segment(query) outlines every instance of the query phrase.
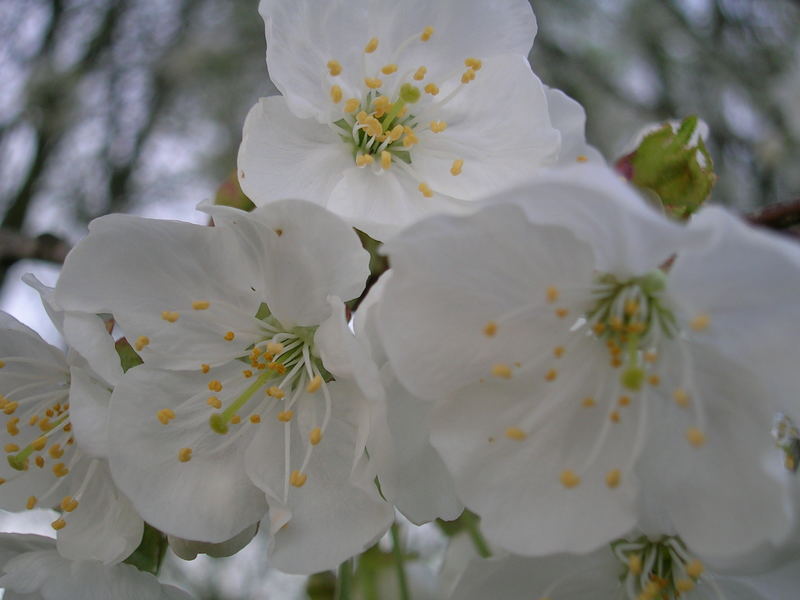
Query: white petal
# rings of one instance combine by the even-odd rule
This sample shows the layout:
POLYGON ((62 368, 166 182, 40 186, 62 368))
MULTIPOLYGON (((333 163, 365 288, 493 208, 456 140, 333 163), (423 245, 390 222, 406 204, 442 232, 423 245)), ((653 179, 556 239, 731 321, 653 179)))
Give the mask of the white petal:
POLYGON ((114 347, 114 339, 109 333, 103 320, 94 314, 68 312, 64 314, 62 333, 68 345, 79 353, 87 360, 93 370, 110 384, 115 385, 123 373, 118 355, 114 347))
MULTIPOLYGON (((270 552, 270 564, 284 572, 307 573, 333 568, 344 560, 364 550, 386 531, 393 519, 393 511, 390 505, 381 499, 371 481, 362 486, 350 481, 361 406, 352 401, 357 389, 342 382, 328 384, 333 399, 333 414, 322 440, 313 452, 306 472, 308 479, 301 488, 288 487, 288 498, 283 502, 283 488, 288 474, 284 469, 283 437, 276 435, 276 428, 261 429, 248 450, 247 461, 249 475, 270 495, 270 512, 275 508, 290 511, 290 517, 274 532, 270 552)), ((302 427, 302 416, 298 414, 297 423, 292 425, 290 470, 298 469, 305 452, 308 426, 302 427)))
POLYGON ((625 534, 635 524, 637 480, 627 468, 641 428, 640 416, 643 400, 633 399, 628 407, 618 409, 613 379, 604 386, 600 377, 608 358, 600 344, 592 344, 561 357, 556 381, 545 380, 546 363, 508 381, 479 384, 465 388, 437 406, 431 427, 431 439, 454 478, 459 498, 482 518, 481 527, 490 542, 518 554, 537 555, 559 552, 588 552, 625 534), (580 478, 573 487, 565 487, 561 479, 566 470, 580 478), (607 474, 619 469, 615 487, 607 486, 607 474), (591 396, 596 404, 587 408, 582 401, 591 396), (622 416, 615 423, 611 419, 614 409, 622 416))
POLYGON ((73 427, 76 442, 83 452, 91 456, 102 458, 108 458, 108 413, 111 390, 92 378, 86 370, 73 366, 70 371, 71 375, 70 396, 70 421, 73 427))
POLYGON ((331 314, 327 296, 332 295, 348 300, 359 296, 369 274, 369 255, 362 247, 358 237, 351 227, 331 212, 313 203, 297 200, 282 200, 248 213, 223 207, 213 210, 212 214, 220 229, 229 229, 236 232, 243 255, 254 263, 253 269, 260 273, 261 283, 256 288, 273 313, 285 327, 318 325, 331 314))
POLYGON ((290 112, 283 97, 270 97, 261 99, 250 111, 245 121, 242 141, 238 157, 239 179, 243 191, 257 206, 285 198, 299 198, 325 205, 332 190, 342 177, 345 170, 353 166, 354 158, 350 148, 329 124, 322 124, 313 119, 300 119, 290 112))
POLYGON ((497 362, 510 364, 553 350, 542 346, 542 338, 555 329, 564 331, 564 323, 554 316, 555 305, 546 304, 546 291, 549 286, 568 290, 592 282, 593 259, 590 248, 564 228, 543 227, 529 223, 520 209, 512 205, 495 205, 467 218, 443 217, 430 219, 411 228, 385 245, 393 267, 393 275, 386 285, 383 301, 378 308, 379 327, 386 351, 401 383, 419 398, 436 398, 486 376, 497 362), (491 320, 498 324, 497 335, 488 338, 483 330, 491 320))
POLYGON ((660 503, 679 535, 697 555, 722 558, 746 553, 765 542, 780 544, 790 532, 794 516, 790 507, 790 491, 787 485, 788 472, 779 477, 766 466, 771 462, 780 463, 781 457, 769 432, 773 414, 768 404, 763 402, 764 390, 748 368, 730 362, 719 355, 713 348, 698 345, 692 348, 689 360, 693 385, 686 385, 679 360, 663 354, 664 369, 660 374, 662 382, 654 392, 647 443, 637 469, 643 484, 660 503), (672 400, 673 389, 681 385, 690 394, 690 405, 683 409, 672 400), (705 443, 699 448, 687 442, 686 433, 691 428, 699 428, 705 436, 705 443), (698 421, 696 409, 704 416, 698 421))
POLYGON ((456 496, 454 483, 438 452, 431 445, 429 439, 429 426, 432 408, 429 403, 416 398, 403 389, 388 365, 383 368, 384 380, 387 386, 387 399, 374 409, 375 414, 370 429, 369 454, 379 478, 383 495, 414 523, 421 524, 439 518, 450 520, 457 518, 464 508, 456 496))
POLYGON ((615 600, 619 597, 620 586, 618 576, 621 565, 607 547, 587 555, 558 554, 534 559, 513 556, 497 559, 474 559, 467 566, 450 598, 461 600, 480 600, 493 597, 502 589, 502 600, 529 600, 546 596, 563 600, 615 600))
POLYGON ((113 215, 95 220, 90 226, 90 234, 72 250, 64 264, 56 289, 56 300, 65 310, 95 314, 111 311, 133 344, 139 336, 147 336, 150 344, 140 352, 145 361, 157 361, 160 366, 175 368, 197 368, 201 363, 218 364, 242 354, 252 340, 241 334, 231 343, 223 338, 227 330, 246 332, 253 329, 253 319, 261 300, 252 289, 257 283, 257 275, 248 269, 250 262, 243 260, 229 231, 177 222, 145 219, 129 216, 113 215), (179 319, 171 323, 162 318, 163 311, 176 311, 179 319), (194 301, 209 301, 211 306, 206 310, 192 310, 194 301))
MULTIPOLYGON (((263 494, 251 484, 244 471, 243 456, 248 436, 230 439, 234 432, 221 436, 210 429, 208 420, 213 410, 205 402, 210 393, 206 385, 213 376, 222 380, 241 371, 241 362, 214 369, 211 375, 196 373, 172 373, 139 366, 126 373, 111 397, 110 438, 116 442, 111 449, 110 463, 115 482, 132 501, 146 521, 170 534, 185 538, 213 542, 225 541, 262 518, 267 511, 263 494), (172 408, 177 416, 167 425, 161 424, 155 415, 163 408, 172 408), (181 448, 191 448, 193 452, 189 462, 180 462, 177 455, 181 448)), ((225 390, 233 397, 241 393, 244 385, 225 390)), ((245 417, 241 427, 250 426, 245 417)))
POLYGON ((710 317, 709 327, 692 335, 698 341, 715 347, 738 363, 747 365, 770 386, 772 393, 761 399, 790 414, 796 422, 800 422, 800 403, 797 392, 800 387, 800 372, 795 351, 800 328, 800 250, 795 243, 745 225, 739 218, 718 207, 708 207, 693 218, 689 228, 706 241, 704 247, 680 253, 670 272, 669 288, 688 313, 688 319, 704 314, 710 317))
POLYGON ((448 129, 439 133, 424 131, 419 135, 420 143, 412 149, 412 166, 422 180, 429 183, 434 192, 465 200, 473 200, 525 181, 540 167, 555 163, 560 145, 560 133, 551 125, 544 85, 531 71, 524 56, 504 55, 487 59, 475 80, 464 87, 445 107, 438 109, 435 103, 424 109, 424 127, 428 120, 445 120, 448 129), (461 175, 453 176, 449 171, 455 158, 464 161, 461 175))
POLYGON ((58 551, 64 557, 73 560, 96 560, 108 564, 115 564, 127 558, 137 547, 141 541, 144 524, 130 502, 114 485, 106 461, 86 458, 74 468, 69 493, 73 497, 78 494, 83 478, 87 475, 88 482, 82 492, 78 506, 74 511, 63 515, 67 525, 58 532, 58 551))
POLYGON ((554 127, 561 133, 561 144, 558 163, 564 165, 573 164, 577 161, 605 164, 605 160, 597 150, 586 143, 585 131, 586 115, 582 106, 576 101, 558 89, 546 87, 545 90, 550 118, 554 127))
POLYGON ((684 228, 668 220, 645 204, 636 191, 609 168, 589 164, 548 170, 538 175, 529 183, 491 198, 493 202, 513 202, 524 208, 530 220, 537 223, 562 225, 572 230, 577 237, 591 244, 595 252, 597 270, 613 273, 619 278, 640 275, 657 268, 675 253, 680 245, 687 242, 687 234, 684 228))

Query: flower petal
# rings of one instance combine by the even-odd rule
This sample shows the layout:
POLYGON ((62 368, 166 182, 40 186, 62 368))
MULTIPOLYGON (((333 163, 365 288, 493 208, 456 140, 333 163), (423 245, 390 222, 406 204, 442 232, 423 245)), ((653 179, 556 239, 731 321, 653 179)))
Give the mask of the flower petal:
MULTIPOLYGON (((109 436, 116 441, 111 450, 110 462, 115 481, 147 521, 167 533, 184 538, 212 542, 221 542, 229 539, 263 517, 267 509, 263 494, 250 481, 244 472, 243 457, 248 436, 235 440, 211 431, 208 421, 211 411, 204 400, 209 394, 206 384, 210 378, 199 373, 179 373, 155 370, 142 365, 127 372, 112 394, 109 436), (166 408, 173 409, 177 417, 166 425, 159 422, 156 412, 166 408), (182 448, 191 448, 191 460, 181 462, 178 455, 182 448)), ((241 362, 216 368, 214 376, 221 380, 239 373, 241 362)), ((235 396, 242 391, 237 388, 229 391, 235 396)))
POLYGON ((101 458, 108 458, 108 416, 111 390, 92 378, 89 372, 78 367, 72 367, 70 371, 70 421, 72 425, 76 442, 81 450, 90 456, 101 458))
POLYGON ((545 87, 549 115, 553 125, 561 134, 561 146, 558 160, 559 164, 568 165, 578 162, 585 162, 605 164, 603 156, 593 147, 587 144, 585 134, 586 113, 582 105, 560 90, 553 88, 545 87))
POLYGON ((243 137, 238 156, 239 180, 243 191, 258 206, 277 200, 288 198, 300 198, 325 205, 332 190, 342 177, 345 170, 354 166, 353 155, 350 148, 328 124, 322 124, 312 119, 300 119, 290 112, 283 97, 270 97, 261 99, 250 111, 245 121, 243 137))

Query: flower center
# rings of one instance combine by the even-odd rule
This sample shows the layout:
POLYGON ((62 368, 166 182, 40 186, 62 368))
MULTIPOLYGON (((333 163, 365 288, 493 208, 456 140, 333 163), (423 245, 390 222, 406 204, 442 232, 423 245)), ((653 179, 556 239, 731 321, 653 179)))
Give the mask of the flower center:
POLYGON ((610 356, 612 367, 624 367, 619 382, 628 389, 638 391, 644 383, 647 372, 644 363, 653 361, 655 355, 653 350, 663 336, 673 337, 678 329, 676 320, 663 295, 665 287, 665 274, 658 269, 643 276, 621 281, 609 274, 599 276, 593 290, 594 305, 587 313, 586 318, 595 335, 606 343, 610 356))
POLYGON ((696 587, 698 583, 705 582, 715 588, 714 582, 703 575, 705 570, 703 564, 698 560, 692 557, 680 539, 675 537, 665 537, 655 541, 642 537, 635 541, 619 540, 611 544, 613 552, 623 565, 625 570, 622 579, 623 586, 629 600, 670 600, 677 599, 696 587))
MULTIPOLYGON (((442 85, 460 76, 460 84, 438 102, 432 101, 440 92, 439 85, 431 81, 423 83, 427 75, 427 67, 421 66, 400 72, 397 62, 403 51, 413 44, 428 42, 434 34, 434 28, 429 26, 404 41, 392 54, 390 61, 374 72, 368 71, 367 58, 378 50, 381 41, 375 37, 370 38, 363 50, 362 59, 363 89, 345 91, 336 81, 343 71, 341 63, 334 58, 326 63, 330 100, 337 105, 341 104, 343 116, 333 123, 343 141, 351 148, 355 165, 361 168, 372 167, 376 172, 387 171, 395 164, 417 180, 420 193, 425 197, 432 197, 435 191, 416 174, 412 166, 411 148, 420 142, 418 135, 425 130, 439 134, 447 129, 447 123, 442 120, 430 120, 429 107, 435 110, 443 107, 466 85, 475 79, 476 73, 482 66, 482 61, 471 57, 464 60, 464 70, 460 67, 442 81, 442 85), (409 105, 419 102, 423 97, 432 99, 413 114, 409 105), (348 93, 354 94, 345 100, 348 93)), ((450 174, 457 177, 462 171, 465 160, 453 155, 450 174)))

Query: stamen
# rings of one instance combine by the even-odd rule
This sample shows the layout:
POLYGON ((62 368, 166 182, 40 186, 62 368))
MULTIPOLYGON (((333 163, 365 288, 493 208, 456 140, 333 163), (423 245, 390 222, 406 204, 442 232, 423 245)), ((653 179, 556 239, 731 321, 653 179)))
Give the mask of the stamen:
POLYGON ((690 400, 690 398, 687 392, 683 388, 679 388, 673 391, 673 398, 676 404, 682 407, 688 407, 690 400))
POLYGON ((580 163, 585 163, 589 160, 587 156, 583 155, 579 155, 576 157, 576 161, 580 163))
POLYGON ((205 374, 209 372, 210 368, 210 365, 206 364, 201 364, 201 372, 205 374))
POLYGON ((307 475, 297 470, 293 470, 290 476, 290 482, 292 486, 297 487, 301 487, 306 483, 307 479, 307 475))
POLYGON ((424 91, 427 93, 434 96, 439 94, 439 88, 436 84, 432 83, 425 84, 424 91))
POLYGON ((381 152, 380 157, 381 166, 384 170, 388 170, 391 166, 392 162, 392 154, 385 150, 381 152))
POLYGON ((427 183, 423 182, 419 184, 418 188, 424 197, 429 198, 433 196, 433 192, 427 183))
POLYGON ((355 160, 357 167, 363 167, 372 164, 374 160, 372 156, 368 154, 359 154, 355 160))
POLYGON ((702 575, 705 570, 704 566, 702 562, 694 558, 690 563, 686 565, 686 570, 688 575, 694 579, 698 578, 702 575))
POLYGON ((579 485, 581 481, 580 477, 572 470, 567 469, 561 472, 560 477, 560 481, 564 487, 568 489, 573 488, 579 485))
POLYGON ((333 85, 330 89, 330 97, 333 103, 338 104, 342 100, 343 94, 341 87, 337 85, 333 85))
POLYGON ((591 397, 587 397, 582 400, 582 406, 586 408, 589 408, 595 406, 596 404, 595 400, 591 397))
POLYGON ((322 439, 323 435, 321 430, 318 426, 310 432, 309 436, 309 440, 310 444, 315 446, 319 444, 322 439))
POLYGON ((397 71, 398 67, 397 64, 391 63, 393 64, 388 64, 383 67, 382 66, 381 72, 385 75, 390 75, 397 71))
POLYGON ((470 68, 475 71, 481 70, 482 65, 482 61, 476 58, 467 58, 464 62, 465 66, 470 68))
POLYGON ((428 42, 434 33, 435 29, 431 26, 426 26, 423 30, 420 36, 420 40, 424 42, 428 42))
POLYGON ((352 113, 357 110, 360 105, 360 100, 357 98, 349 98, 345 103, 343 108, 344 112, 348 113, 352 113))
POLYGON ((210 306, 210 302, 208 301, 193 301, 192 304, 192 308, 195 310, 205 310, 209 308, 210 306))
POLYGON ((618 469, 614 469, 607 472, 605 476, 605 481, 607 486, 611 489, 617 488, 621 480, 621 471, 618 469))
POLYGON ((170 323, 174 323, 178 320, 180 316, 178 312, 174 311, 163 311, 161 314, 161 318, 166 321, 170 323))
POLYGON ((467 84, 475 79, 476 75, 475 69, 468 69, 462 74, 461 81, 462 84, 467 84))
POLYGON ((162 424, 167 425, 170 421, 176 417, 175 413, 172 409, 166 408, 158 411, 157 416, 158 419, 162 424))
POLYGON ((208 398, 207 403, 208 405, 213 407, 217 409, 221 409, 222 405, 222 403, 219 399, 219 398, 215 396, 212 396, 208 398))
POLYGON ((72 512, 78 507, 79 503, 76 499, 71 496, 66 496, 61 500, 60 507, 64 512, 72 512))
POLYGON ((483 332, 487 337, 493 337, 497 333, 498 327, 497 323, 493 321, 488 321, 484 327, 483 332))
POLYGON ((235 336, 235 333, 231 331, 229 331, 223 336, 226 341, 230 341, 234 340, 235 336))
POLYGON ((338 76, 342 71, 342 65, 336 60, 329 60, 326 66, 329 70, 330 76, 338 76))
POLYGON ((364 49, 364 53, 373 53, 378 47, 379 43, 379 39, 376 37, 372 37, 367 44, 364 49))
POLYGON ((267 395, 274 398, 281 399, 285 397, 285 393, 280 387, 276 386, 270 386, 266 391, 267 395))
POLYGON ((290 422, 295 413, 291 410, 285 410, 278 413, 277 418, 280 421, 285 423, 290 422))
POLYGON ((69 474, 69 470, 64 463, 58 463, 52 467, 52 471, 56 477, 60 478, 65 476, 69 474))
POLYGON ((423 80, 427 72, 427 68, 424 66, 420 66, 416 71, 413 76, 413 79, 419 81, 423 80))
POLYGON ((378 78, 372 77, 368 77, 363 80, 366 86, 371 89, 379 89, 382 85, 382 80, 378 78))
POLYGON ((66 526, 66 522, 63 518, 59 518, 51 523, 51 527, 55 530, 58 531, 62 529, 66 526))
POLYGON ((145 347, 151 342, 147 336, 139 336, 134 343, 134 347, 137 352, 141 351, 145 347))
POLYGON ((439 120, 437 121, 430 121, 430 128, 432 132, 437 133, 443 132, 447 127, 447 122, 439 120))
POLYGON ((32 510, 36 505, 38 501, 36 497, 35 496, 31 496, 27 499, 26 506, 27 510, 32 510))
POLYGON ((694 428, 689 428, 686 432, 686 438, 692 446, 696 447, 700 447, 704 445, 706 440, 705 434, 698 429, 693 427, 694 428))
POLYGON ((628 569, 635 575, 640 575, 642 572, 642 560, 640 554, 631 554, 628 558, 628 569))
POLYGON ((461 174, 464 161, 463 159, 457 159, 453 161, 450 171, 451 175, 456 176, 461 174))
POLYGON ((524 431, 517 427, 508 427, 505 432, 505 435, 510 439, 517 441, 522 441, 526 439, 528 435, 524 431))
POLYGON ((318 373, 310 380, 306 387, 306 392, 310 393, 314 393, 319 390, 323 382, 322 378, 318 373))
POLYGON ((492 375, 499 378, 509 379, 512 377, 512 373, 511 369, 508 365, 504 364, 496 364, 492 366, 491 371, 492 375))
POLYGON ((260 415, 256 414, 251 414, 249 417, 250 422, 254 424, 257 424, 261 422, 261 419, 260 415))

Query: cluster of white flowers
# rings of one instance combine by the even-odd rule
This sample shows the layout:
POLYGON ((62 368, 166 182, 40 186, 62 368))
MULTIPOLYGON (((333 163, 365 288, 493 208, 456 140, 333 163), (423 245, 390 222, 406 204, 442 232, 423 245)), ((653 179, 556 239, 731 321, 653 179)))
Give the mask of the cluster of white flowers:
POLYGON ((537 25, 527 0, 262 0, 270 75, 283 95, 263 99, 249 112, 239 155, 238 181, 257 207, 250 212, 204 203, 214 227, 117 215, 99 218, 67 258, 54 290, 30 278, 69 347, 65 355, 8 315, 0 314, 0 407, 4 417, 0 509, 54 508, 56 539, 0 534, 0 584, 10 599, 146 598, 177 599, 189 596, 122 562, 138 548, 147 522, 183 557, 235 554, 261 529, 270 539, 265 563, 284 572, 306 574, 335 568, 370 547, 388 531, 398 510, 414 523, 457 519, 466 508, 481 519, 473 537, 482 553, 451 551, 442 597, 563 600, 784 599, 800 594, 797 560, 800 499, 793 455, 776 445, 771 429, 776 414, 800 424, 800 364, 793 350, 800 335, 800 245, 748 226, 722 208, 706 206, 685 223, 659 214, 586 143, 581 105, 540 83, 527 61, 537 25), (354 227, 379 241, 390 266, 369 289, 370 257, 354 227))

